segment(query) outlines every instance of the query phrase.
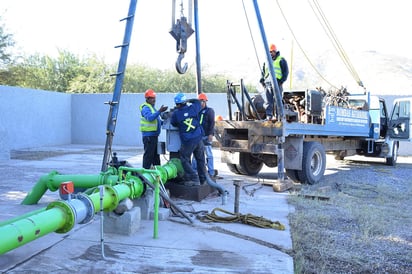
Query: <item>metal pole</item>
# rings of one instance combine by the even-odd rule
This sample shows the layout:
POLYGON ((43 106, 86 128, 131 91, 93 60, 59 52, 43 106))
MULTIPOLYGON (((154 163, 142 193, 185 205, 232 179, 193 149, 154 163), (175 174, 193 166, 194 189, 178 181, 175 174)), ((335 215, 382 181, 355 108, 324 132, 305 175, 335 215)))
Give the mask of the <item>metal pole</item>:
POLYGON ((100 215, 101 219, 100 226, 100 233, 101 239, 100 237, 101 243, 101 251, 102 257, 105 261, 106 259, 104 248, 104 219, 103 206, 104 190, 104 186, 99 186, 100 200, 100 215))
POLYGON ((126 25, 123 42, 123 44, 116 47, 121 47, 121 54, 116 74, 116 80, 113 94, 113 98, 111 102, 108 102, 110 105, 109 117, 108 117, 106 133, 106 141, 104 154, 103 158, 101 171, 106 171, 109 163, 109 159, 111 152, 112 143, 116 125, 121 93, 126 67, 128 53, 134 21, 134 17, 136 8, 137 0, 131 0, 129 7, 128 16, 121 20, 127 20, 126 25))
POLYGON ((194 0, 194 16, 195 30, 196 50, 196 73, 197 85, 196 90, 197 88, 197 94, 199 94, 202 92, 201 73, 201 67, 200 52, 199 23, 198 16, 199 18, 198 11, 198 0, 194 0))
POLYGON ((233 180, 233 182, 235 188, 235 198, 234 209, 234 213, 237 214, 239 213, 239 200, 240 192, 241 180, 237 179, 233 180))
POLYGON ((154 183, 155 184, 154 201, 154 227, 153 238, 156 239, 158 238, 158 224, 159 206, 159 201, 160 201, 159 197, 160 189, 159 182, 159 178, 157 178, 154 183))
POLYGON ((271 57, 265 32, 260 12, 259 7, 257 3, 257 0, 254 0, 253 2, 258 23, 260 29, 261 35, 265 50, 266 57, 273 85, 275 89, 275 93, 277 109, 279 115, 278 120, 284 121, 284 113, 282 99, 282 95, 279 86, 278 86, 273 65, 272 57, 271 57))

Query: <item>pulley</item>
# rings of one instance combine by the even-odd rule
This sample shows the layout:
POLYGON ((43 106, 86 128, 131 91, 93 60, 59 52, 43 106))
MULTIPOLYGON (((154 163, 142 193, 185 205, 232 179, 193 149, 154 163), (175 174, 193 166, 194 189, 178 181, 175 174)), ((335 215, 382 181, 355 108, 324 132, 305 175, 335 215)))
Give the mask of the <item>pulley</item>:
MULTIPOLYGON (((181 7, 180 18, 175 21, 175 2, 177 1, 173 0, 172 13, 172 27, 170 33, 176 41, 176 50, 179 55, 176 62, 176 69, 179 74, 184 74, 187 70, 188 66, 186 62, 182 68, 181 62, 187 49, 187 40, 194 32, 191 26, 191 19, 189 15, 189 21, 183 14, 183 4, 181 1, 181 7)), ((191 11, 191 6, 188 10, 191 11)), ((191 3, 191 0, 188 1, 191 3)))

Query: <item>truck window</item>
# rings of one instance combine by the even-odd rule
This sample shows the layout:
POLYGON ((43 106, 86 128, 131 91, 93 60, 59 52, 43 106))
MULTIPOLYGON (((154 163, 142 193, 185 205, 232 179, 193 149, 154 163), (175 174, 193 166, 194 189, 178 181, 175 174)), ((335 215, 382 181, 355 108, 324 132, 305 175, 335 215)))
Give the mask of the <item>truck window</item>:
POLYGON ((408 101, 400 101, 396 103, 394 107, 391 119, 394 120, 396 120, 400 118, 409 118, 410 112, 409 114, 410 108, 410 102, 408 101))
POLYGON ((384 117, 386 118, 387 116, 386 107, 383 101, 380 101, 380 108, 381 112, 380 117, 384 117))

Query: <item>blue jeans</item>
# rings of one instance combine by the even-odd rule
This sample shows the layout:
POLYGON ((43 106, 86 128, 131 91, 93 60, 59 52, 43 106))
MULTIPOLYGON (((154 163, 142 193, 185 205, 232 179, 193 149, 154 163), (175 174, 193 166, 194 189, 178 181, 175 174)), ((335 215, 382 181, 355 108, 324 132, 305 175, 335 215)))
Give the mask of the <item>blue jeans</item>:
MULTIPOLYGON (((207 139, 208 137, 206 136, 204 140, 204 148, 206 159, 207 169, 210 176, 214 176, 215 171, 214 166, 214 162, 212 148, 211 144, 207 139)), ((192 163, 192 167, 195 171, 197 168, 197 163, 195 158, 193 158, 192 163)))
POLYGON ((202 141, 198 141, 200 142, 194 144, 182 142, 179 153, 180 153, 180 157, 185 174, 184 175, 184 180, 188 181, 192 180, 193 181, 197 181, 204 182, 206 179, 206 172, 204 152, 204 146, 202 141), (191 160, 192 153, 194 155, 194 159, 200 164, 197 167, 197 174, 192 167, 191 160))
POLYGON ((158 137, 156 136, 143 136, 143 143, 144 147, 143 162, 142 166, 146 169, 150 169, 152 165, 160 165, 161 161, 160 162, 160 157, 157 151, 158 137))

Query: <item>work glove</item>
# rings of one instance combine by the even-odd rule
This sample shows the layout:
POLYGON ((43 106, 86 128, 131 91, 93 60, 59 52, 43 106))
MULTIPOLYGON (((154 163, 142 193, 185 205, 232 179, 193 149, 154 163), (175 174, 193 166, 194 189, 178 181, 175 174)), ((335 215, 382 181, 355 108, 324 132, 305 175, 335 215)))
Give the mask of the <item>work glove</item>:
POLYGON ((167 110, 168 108, 168 106, 166 106, 162 105, 159 110, 161 113, 167 110))

